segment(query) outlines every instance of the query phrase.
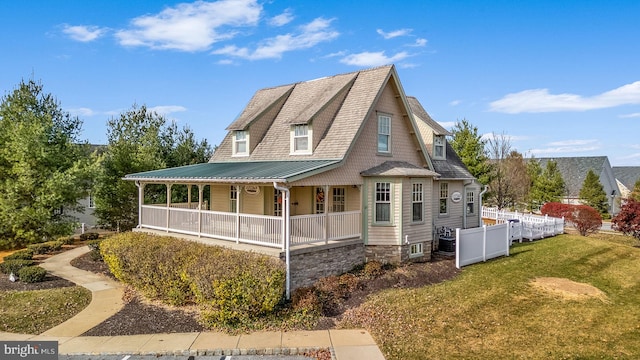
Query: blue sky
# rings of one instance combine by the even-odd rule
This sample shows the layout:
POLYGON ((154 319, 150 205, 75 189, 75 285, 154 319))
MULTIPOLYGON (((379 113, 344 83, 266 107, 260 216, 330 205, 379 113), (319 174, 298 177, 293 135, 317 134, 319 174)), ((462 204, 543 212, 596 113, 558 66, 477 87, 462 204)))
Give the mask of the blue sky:
POLYGON ((608 156, 613 166, 640 166, 640 47, 640 1, 376 1, 285 1, 221 0, 208 2, 91 0, 1 1, 0 6, 0 92, 5 96, 23 79, 41 80, 45 91, 55 95, 63 108, 83 120, 83 137, 94 143, 106 143, 106 121, 137 104, 143 104, 193 129, 197 136, 217 145, 225 135, 225 128, 235 119, 257 89, 395 63, 406 94, 417 97, 434 119, 449 128, 458 120, 467 119, 486 136, 497 134, 509 136, 512 147, 529 157, 608 156))

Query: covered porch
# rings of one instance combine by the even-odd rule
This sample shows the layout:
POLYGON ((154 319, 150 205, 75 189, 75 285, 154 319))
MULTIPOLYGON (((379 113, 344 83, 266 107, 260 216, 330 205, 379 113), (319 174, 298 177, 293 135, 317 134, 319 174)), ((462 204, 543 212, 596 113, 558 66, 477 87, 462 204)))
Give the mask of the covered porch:
POLYGON ((333 168, 335 161, 316 161, 299 162, 209 163, 129 175, 125 179, 135 181, 138 188, 138 228, 226 241, 238 244, 249 244, 284 250, 291 247, 313 244, 327 244, 335 241, 361 239, 362 219, 360 186, 356 185, 344 185, 291 186, 291 182, 304 174, 308 175, 333 168))

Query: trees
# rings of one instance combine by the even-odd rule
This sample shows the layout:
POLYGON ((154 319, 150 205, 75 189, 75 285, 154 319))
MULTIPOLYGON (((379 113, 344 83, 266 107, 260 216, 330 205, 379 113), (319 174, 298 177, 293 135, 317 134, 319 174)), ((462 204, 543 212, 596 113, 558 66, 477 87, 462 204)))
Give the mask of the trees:
POLYGON ((465 119, 457 122, 452 130, 452 137, 450 141, 451 145, 470 172, 482 184, 489 184, 491 180, 492 168, 489 157, 485 149, 486 142, 478 133, 477 127, 473 126, 465 119))
POLYGON ((512 150, 509 138, 504 134, 498 135, 492 134, 487 144, 493 165, 492 179, 489 185, 490 190, 488 196, 488 202, 493 204, 499 208, 519 208, 524 202, 530 187, 530 181, 523 156, 515 150, 512 150))
POLYGON ((585 205, 578 205, 566 204, 555 202, 549 202, 541 207, 542 214, 565 219, 566 221, 574 226, 582 236, 587 236, 598 231, 602 225, 602 218, 595 208, 585 205))
POLYGON ((87 144, 79 144, 79 136, 81 129, 81 121, 62 110, 59 104, 52 95, 43 92, 43 85, 32 80, 23 81, 9 94, 3 97, 0 106, 0 200, 0 236, 3 240, 3 246, 10 247, 20 246, 30 243, 46 241, 57 236, 70 234, 75 226, 75 219, 67 215, 64 210, 82 211, 77 201, 84 197, 90 185, 93 169, 89 157, 89 148, 87 144))
MULTIPOLYGON (((168 125, 163 116, 149 110, 144 106, 133 105, 131 109, 108 121, 108 146, 101 159, 101 170, 94 189, 95 197, 95 214, 102 225, 112 229, 127 230, 132 228, 137 224, 138 208, 138 192, 134 182, 121 180, 127 174, 148 171, 164 168, 206 162, 211 155, 211 150, 206 140, 196 141, 193 132, 186 126, 180 131, 174 121, 168 125)), ((166 192, 161 192, 158 196, 159 202, 166 198, 166 192)))
POLYGON ((555 161, 548 161, 543 171, 537 176, 533 182, 530 194, 530 200, 534 207, 540 206, 548 202, 559 202, 563 197, 565 193, 565 184, 560 172, 555 161))
POLYGON ((637 201, 640 201, 640 179, 639 179, 635 182, 634 187, 629 196, 631 198, 637 201))
POLYGON ((640 240, 640 201, 634 198, 627 198, 624 202, 619 213, 612 219, 612 226, 614 230, 623 232, 624 234, 632 236, 639 240, 640 240))
POLYGON ((608 202, 607 195, 604 190, 604 188, 597 175, 590 169, 587 174, 579 193, 579 198, 583 203, 596 209, 603 217, 608 215, 608 202))

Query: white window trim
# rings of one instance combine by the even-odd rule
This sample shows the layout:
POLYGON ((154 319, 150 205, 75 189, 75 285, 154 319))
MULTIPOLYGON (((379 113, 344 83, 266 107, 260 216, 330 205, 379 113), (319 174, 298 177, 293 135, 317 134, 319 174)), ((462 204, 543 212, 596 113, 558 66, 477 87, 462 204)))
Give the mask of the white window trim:
POLYGON ((335 213, 338 212, 342 212, 346 211, 346 198, 347 194, 346 189, 345 187, 333 187, 331 193, 332 195, 331 212, 335 213), (342 194, 336 194, 336 192, 340 192, 341 190, 342 194), (341 210, 336 207, 340 207, 343 209, 341 210))
POLYGON ((468 190, 466 194, 466 210, 467 214, 474 214, 476 213, 475 208, 475 202, 476 204, 475 197, 475 191, 473 190, 468 190), (472 210, 470 213, 469 208, 469 204, 472 204, 472 210))
POLYGON ((232 139, 233 139, 232 144, 232 156, 249 156, 249 152, 250 136, 249 132, 245 130, 235 130, 232 139), (245 139, 241 141, 244 142, 246 151, 244 152, 237 152, 237 135, 240 131, 241 132, 245 134, 245 139))
POLYGON ((413 182, 412 184, 411 195, 412 199, 411 200, 411 223, 423 223, 425 218, 424 203, 424 187, 423 183, 419 182, 413 182), (421 219, 417 220, 414 220, 414 204, 419 203, 421 204, 421 219), (420 188, 420 192, 416 193, 415 188, 417 184, 420 188), (416 201, 416 194, 418 194, 420 198, 419 201, 416 201))
POLYGON ((290 131, 290 155, 307 155, 312 154, 312 150, 313 142, 312 143, 313 135, 312 126, 309 124, 298 124, 296 125, 292 125, 290 131), (308 149, 304 150, 295 150, 295 140, 298 138, 302 138, 305 137, 307 138, 308 149), (295 131, 297 126, 305 126, 307 130, 307 136, 295 136, 295 131))
POLYGON ((449 194, 449 190, 448 186, 449 184, 445 182, 441 182, 438 187, 438 200, 439 198, 438 205, 438 212, 439 216, 445 216, 449 214, 449 204, 448 200, 449 194), (446 212, 441 212, 440 202, 443 200, 447 201, 446 202, 446 212), (445 196, 442 195, 442 191, 444 184, 447 187, 445 196))
POLYGON ((230 201, 230 211, 233 212, 237 212, 238 210, 238 186, 234 185, 230 185, 229 199, 230 201))
POLYGON ((424 255, 423 243, 415 243, 410 245, 410 252, 409 257, 412 258, 416 257, 420 257, 424 255))
POLYGON ((436 159, 441 160, 445 160, 446 158, 446 138, 442 135, 434 135, 433 148, 433 158, 436 159), (437 155, 437 150, 435 150, 439 147, 442 147, 442 155, 437 155), (441 140, 441 143, 438 143, 438 140, 441 140))
POLYGON ((390 182, 386 182, 378 181, 374 183, 374 188, 373 201, 374 205, 373 214, 373 223, 376 225, 393 225, 393 184, 390 182), (389 221, 377 221, 377 203, 389 203, 389 221), (378 202, 377 197, 377 184, 389 184, 389 201, 382 201, 378 202))
POLYGON ((377 131, 376 130, 377 135, 376 142, 377 152, 380 154, 384 154, 386 155, 391 154, 392 144, 392 119, 391 115, 387 114, 378 114, 377 131), (381 150, 379 146, 379 137, 382 135, 386 135, 388 138, 387 144, 388 150, 381 150), (382 119, 388 119, 389 124, 388 129, 388 134, 380 133, 380 124, 382 119))

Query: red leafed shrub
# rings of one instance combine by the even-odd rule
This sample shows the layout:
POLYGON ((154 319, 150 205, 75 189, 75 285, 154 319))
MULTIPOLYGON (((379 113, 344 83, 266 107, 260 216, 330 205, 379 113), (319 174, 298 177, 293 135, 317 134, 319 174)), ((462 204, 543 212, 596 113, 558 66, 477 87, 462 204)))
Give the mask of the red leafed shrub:
POLYGON ((546 215, 553 217, 560 218, 568 218, 571 213, 572 209, 572 205, 556 202, 549 202, 544 204, 541 208, 541 214, 546 215))
POLYGON ((574 226, 582 236, 587 236, 598 231, 602 225, 602 218, 598 211, 592 207, 585 205, 571 205, 572 211, 567 220, 574 225, 574 226))
POLYGON ((612 220, 613 229, 622 232, 627 235, 630 235, 640 240, 640 202, 629 197, 623 204, 620 211, 612 220))

